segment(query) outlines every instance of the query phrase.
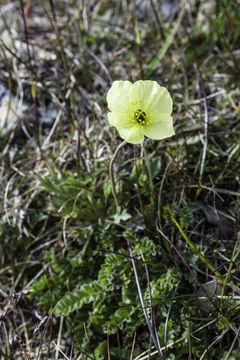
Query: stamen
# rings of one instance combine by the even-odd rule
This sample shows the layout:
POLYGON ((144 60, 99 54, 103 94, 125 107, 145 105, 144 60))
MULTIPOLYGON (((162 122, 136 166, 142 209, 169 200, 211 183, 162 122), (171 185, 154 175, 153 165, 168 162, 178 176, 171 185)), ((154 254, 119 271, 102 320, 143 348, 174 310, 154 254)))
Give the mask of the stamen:
POLYGON ((143 110, 139 109, 134 113, 134 117, 137 122, 141 125, 144 125, 145 124, 146 114, 143 110))

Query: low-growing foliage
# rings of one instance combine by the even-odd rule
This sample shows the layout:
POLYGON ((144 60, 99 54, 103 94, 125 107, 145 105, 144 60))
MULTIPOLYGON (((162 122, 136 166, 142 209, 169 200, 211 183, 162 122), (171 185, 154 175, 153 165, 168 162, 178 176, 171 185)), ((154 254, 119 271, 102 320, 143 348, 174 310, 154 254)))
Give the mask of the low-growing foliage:
POLYGON ((0 13, 0 162, 0 358, 25 360, 56 359, 133 360, 160 359, 146 320, 147 313, 155 338, 159 338, 163 359, 178 360, 188 359, 231 360, 239 358, 239 186, 240 182, 239 101, 239 74, 240 12, 239 1, 219 0, 177 2, 171 1, 75 1, 2 1, 0 13), (125 144, 120 150, 113 167, 118 207, 112 194, 113 188, 109 173, 109 164, 120 139, 115 129, 109 126, 107 119, 107 94, 114 80, 153 80, 167 88, 173 100, 174 137, 158 141, 147 139, 140 145, 125 144))

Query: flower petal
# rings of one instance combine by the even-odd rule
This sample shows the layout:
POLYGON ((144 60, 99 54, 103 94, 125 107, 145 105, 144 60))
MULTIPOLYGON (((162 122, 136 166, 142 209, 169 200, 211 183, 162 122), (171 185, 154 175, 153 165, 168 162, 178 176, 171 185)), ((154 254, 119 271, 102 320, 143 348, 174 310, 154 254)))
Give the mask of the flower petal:
POLYGON ((140 80, 135 82, 130 90, 130 94, 129 95, 130 101, 138 100, 142 100, 146 108, 149 104, 151 112, 171 114, 172 110, 172 100, 170 95, 168 91, 165 87, 161 87, 156 81, 147 80, 143 81, 144 80, 140 80))
POLYGON ((154 114, 152 117, 152 123, 148 125, 145 125, 143 129, 144 131, 144 135, 148 137, 153 140, 159 140, 164 138, 169 137, 175 134, 173 127, 173 121, 171 116, 166 114, 154 114))
POLYGON ((151 110, 153 113, 170 114, 172 113, 172 99, 168 91, 165 87, 158 86, 159 88, 157 92, 156 97, 155 95, 150 103, 150 106, 151 110))
POLYGON ((109 123, 113 126, 120 128, 127 128, 132 126, 133 124, 133 120, 129 118, 126 114, 114 112, 110 112, 107 114, 109 123))
POLYGON ((112 85, 107 94, 107 99, 108 107, 111 111, 115 111, 121 113, 125 112, 128 107, 129 103, 129 92, 133 85, 130 81, 125 81, 119 80, 121 81, 114 81, 112 85))
POLYGON ((138 100, 146 101, 149 102, 157 92, 159 84, 155 81, 147 80, 139 80, 134 83, 130 91, 130 95, 129 96, 131 101, 138 100))
POLYGON ((143 142, 144 140, 144 136, 142 128, 138 127, 133 127, 129 128, 117 128, 117 130, 120 136, 121 137, 126 141, 129 143, 135 144, 139 144, 143 142))

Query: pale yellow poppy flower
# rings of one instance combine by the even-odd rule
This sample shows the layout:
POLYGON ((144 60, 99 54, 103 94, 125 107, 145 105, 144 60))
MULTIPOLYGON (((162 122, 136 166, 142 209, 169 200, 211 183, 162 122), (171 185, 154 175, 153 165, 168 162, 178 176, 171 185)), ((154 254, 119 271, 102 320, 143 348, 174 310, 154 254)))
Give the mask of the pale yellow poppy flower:
POLYGON ((165 87, 161 87, 156 81, 146 80, 140 80, 133 83, 129 81, 123 81, 114 81, 107 95, 107 101, 109 110, 108 117, 109 123, 116 128, 120 136, 129 143, 136 144, 142 143, 144 140, 144 136, 154 140, 160 140, 175 134, 173 127, 173 121, 171 116, 172 110, 172 100, 168 91, 165 87))

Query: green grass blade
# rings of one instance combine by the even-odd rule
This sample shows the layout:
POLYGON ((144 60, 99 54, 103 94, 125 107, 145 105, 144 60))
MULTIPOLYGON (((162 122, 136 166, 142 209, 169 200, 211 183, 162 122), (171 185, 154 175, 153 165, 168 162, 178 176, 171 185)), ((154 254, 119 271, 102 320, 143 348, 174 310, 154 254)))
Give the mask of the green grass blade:
POLYGON ((165 42, 158 52, 156 56, 149 65, 146 70, 146 78, 148 78, 155 69, 156 69, 160 62, 162 60, 168 49, 171 45, 173 43, 174 37, 176 34, 181 24, 182 19, 185 12, 185 7, 184 5, 180 13, 177 21, 174 27, 170 33, 168 35, 165 42))
POLYGON ((223 277, 218 271, 217 272, 213 266, 201 253, 191 241, 185 233, 177 221, 174 217, 172 213, 170 208, 168 209, 171 217, 174 223, 180 232, 182 236, 191 248, 211 271, 220 278, 223 279, 223 277))

